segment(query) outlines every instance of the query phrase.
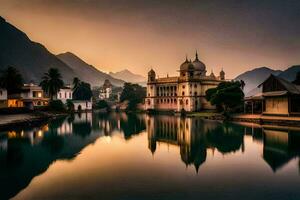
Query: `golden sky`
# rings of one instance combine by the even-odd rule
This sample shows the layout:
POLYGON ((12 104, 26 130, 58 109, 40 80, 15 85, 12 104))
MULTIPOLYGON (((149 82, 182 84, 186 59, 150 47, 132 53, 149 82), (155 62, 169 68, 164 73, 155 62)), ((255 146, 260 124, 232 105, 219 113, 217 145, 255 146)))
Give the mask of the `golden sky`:
POLYGON ((161 76, 168 74, 175 75, 186 54, 193 60, 195 50, 198 50, 200 59, 206 64, 208 73, 212 70, 217 75, 223 66, 228 78, 233 78, 237 75, 247 70, 262 66, 266 66, 276 69, 285 69, 289 66, 300 63, 300 23, 299 16, 300 2, 289 0, 284 1, 274 0, 258 1, 260 0, 246 1, 225 0, 227 1, 209 0, 166 1, 128 0, 0 0, 0 15, 10 23, 23 31, 34 41, 44 44, 52 53, 57 54, 69 51, 77 55, 87 62, 106 72, 113 71, 119 71, 126 68, 133 72, 146 76, 147 71, 152 67, 161 76))

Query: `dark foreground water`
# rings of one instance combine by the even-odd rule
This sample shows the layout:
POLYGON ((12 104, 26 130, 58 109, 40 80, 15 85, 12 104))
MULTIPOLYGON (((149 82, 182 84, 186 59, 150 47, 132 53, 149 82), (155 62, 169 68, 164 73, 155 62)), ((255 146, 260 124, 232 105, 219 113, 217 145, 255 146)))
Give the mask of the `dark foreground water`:
POLYGON ((144 199, 207 199, 211 200, 220 199, 278 199, 283 200, 300 199, 299 157, 300 153, 300 131, 293 128, 258 127, 249 125, 225 124, 213 121, 165 116, 157 116, 114 114, 108 116, 97 113, 88 113, 57 120, 40 127, 8 131, 0 139, 0 199, 144 199))

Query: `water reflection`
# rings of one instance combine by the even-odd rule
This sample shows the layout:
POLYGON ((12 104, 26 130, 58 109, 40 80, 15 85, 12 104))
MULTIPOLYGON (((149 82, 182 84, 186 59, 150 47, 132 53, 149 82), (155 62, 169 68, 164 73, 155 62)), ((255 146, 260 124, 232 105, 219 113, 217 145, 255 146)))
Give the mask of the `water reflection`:
POLYGON ((244 143, 244 137, 247 135, 252 135, 253 141, 262 143, 263 147, 263 158, 270 167, 275 172, 294 158, 299 157, 300 153, 300 129, 267 127, 256 127, 252 124, 242 126, 237 124, 229 123, 222 123, 214 121, 206 121, 194 118, 181 118, 166 116, 147 116, 146 121, 148 137, 148 147, 152 154, 155 154, 157 143, 165 143, 178 146, 180 149, 181 160, 187 165, 193 165, 198 173, 198 171, 200 166, 206 161, 207 151, 211 150, 214 154, 215 149, 216 150, 224 155, 240 150, 244 152, 245 148, 244 143))
MULTIPOLYGON (((0 139, 0 199, 7 199, 12 197, 19 193, 22 189, 26 188, 34 177, 45 172, 52 163, 57 160, 73 160, 82 150, 86 146, 93 143, 101 136, 112 137, 119 134, 125 140, 132 140, 141 133, 146 132, 148 140, 144 141, 148 144, 149 153, 153 154, 154 160, 157 153, 160 149, 159 145, 164 144, 171 145, 179 149, 180 159, 187 167, 192 166, 198 174, 200 168, 207 160, 210 154, 213 156, 216 152, 220 153, 225 157, 239 152, 243 154, 247 149, 245 142, 245 138, 252 138, 252 142, 260 145, 263 148, 261 154, 263 161, 269 165, 271 170, 275 173, 286 165, 291 160, 295 158, 299 158, 300 152, 300 130, 295 128, 260 127, 252 125, 241 125, 229 123, 222 123, 214 121, 206 121, 194 118, 183 118, 167 116, 127 115, 123 113, 112 113, 109 115, 104 115, 100 113, 85 113, 74 115, 56 120, 48 124, 33 128, 16 129, 5 132, 0 139)), ((127 147, 122 145, 125 152, 127 147)))

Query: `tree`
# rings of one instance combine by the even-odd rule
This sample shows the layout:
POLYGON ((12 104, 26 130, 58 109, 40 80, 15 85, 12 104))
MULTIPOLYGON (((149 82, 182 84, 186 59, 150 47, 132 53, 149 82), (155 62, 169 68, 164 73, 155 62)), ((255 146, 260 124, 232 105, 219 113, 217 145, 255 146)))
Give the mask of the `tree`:
POLYGON ((73 82, 73 91, 77 90, 79 87, 81 83, 80 79, 78 77, 74 77, 73 82))
POLYGON ((17 92, 22 88, 23 84, 23 80, 22 76, 18 70, 16 68, 12 67, 9 67, 2 71, 1 70, 0 79, 0 86, 1 88, 5 88, 7 90, 8 94, 12 94, 17 92))
POLYGON ((244 81, 242 80, 240 80, 241 88, 243 91, 245 86, 246 85, 244 81))
POLYGON ((40 85, 45 92, 49 95, 51 100, 53 100, 53 96, 57 94, 60 89, 64 86, 64 81, 63 83, 62 77, 58 69, 54 68, 50 68, 44 75, 40 84, 40 85))
POLYGON ((223 82, 221 83, 215 88, 208 89, 206 92, 206 99, 213 105, 219 106, 223 108, 226 114, 230 109, 232 109, 242 104, 243 98, 244 98, 244 94, 241 88, 241 84, 238 80, 234 82, 223 82))
POLYGON ((146 96, 146 89, 141 86, 137 84, 127 83, 125 83, 123 87, 123 90, 120 97, 120 101, 123 102, 127 100, 129 103, 127 109, 128 110, 135 110, 138 104, 143 102, 143 101, 146 96))
POLYGON ((298 71, 295 79, 292 83, 298 85, 300 85, 300 70, 299 73, 298 71))
POLYGON ((90 84, 85 82, 81 81, 76 90, 73 90, 73 99, 76 100, 89 100, 91 99, 93 95, 90 84))

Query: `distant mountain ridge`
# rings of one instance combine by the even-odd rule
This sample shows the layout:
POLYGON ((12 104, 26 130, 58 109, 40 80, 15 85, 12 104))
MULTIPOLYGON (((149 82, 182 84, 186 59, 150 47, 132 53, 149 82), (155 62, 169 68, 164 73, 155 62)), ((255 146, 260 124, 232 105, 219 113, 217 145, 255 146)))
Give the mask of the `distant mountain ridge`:
POLYGON ((109 79, 115 86, 123 86, 124 81, 116 79, 105 73, 86 63, 70 52, 56 56, 50 52, 41 44, 31 41, 26 34, 9 23, 5 21, 5 19, 0 16, 0 71, 10 66, 14 67, 20 71, 23 77, 25 82, 33 82, 38 84, 45 72, 47 72, 49 68, 57 68, 63 76, 63 79, 66 84, 72 83, 73 78, 77 77, 84 81, 89 83, 93 86, 99 86, 103 83, 105 79, 109 79))
POLYGON ((237 80, 242 80, 244 81, 246 85, 245 84, 244 92, 246 96, 251 96, 259 92, 260 90, 256 87, 260 84, 265 80, 272 74, 276 76, 278 76, 286 80, 291 82, 291 81, 295 80, 297 72, 300 72, 300 65, 294 65, 283 71, 279 70, 274 70, 267 67, 259 67, 241 74, 234 79, 237 80))
POLYGON ((111 72, 108 74, 115 78, 121 79, 127 82, 138 83, 142 83, 146 82, 146 78, 143 76, 133 73, 130 71, 126 69, 123 70, 118 72, 112 73, 114 72, 111 72))
POLYGON ((68 66, 51 53, 41 44, 31 41, 26 34, 7 22, 6 22, 4 18, 0 17, 0 71, 9 66, 17 68, 22 74, 24 79, 26 82, 33 81, 39 83, 44 73, 48 71, 49 67, 58 68, 63 76, 65 81, 69 83, 76 74, 75 71, 68 66))
POLYGON ((252 90, 265 80, 268 77, 272 74, 276 75, 276 76, 283 72, 280 70, 274 70, 267 67, 260 67, 252 70, 248 71, 245 72, 236 77, 235 80, 243 80, 245 83, 244 93, 246 94, 252 90))
POLYGON ((91 84, 91 85, 98 86, 102 85, 104 83, 105 79, 108 79, 113 85, 118 86, 122 86, 124 83, 124 81, 116 78, 114 78, 108 74, 102 72, 94 67, 95 66, 90 65, 74 54, 70 52, 65 52, 67 53, 58 54, 57 56, 60 60, 66 64, 80 75, 80 79, 91 84))

